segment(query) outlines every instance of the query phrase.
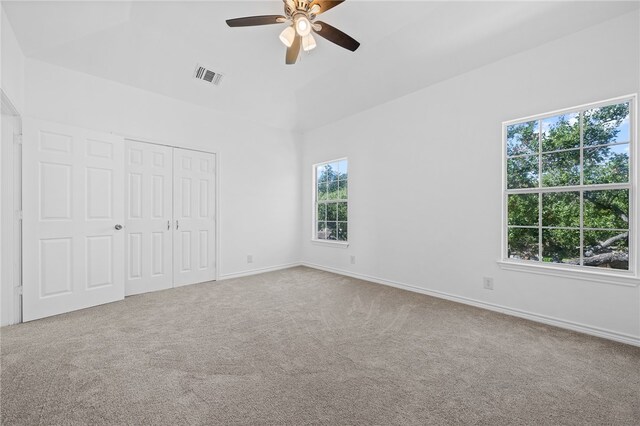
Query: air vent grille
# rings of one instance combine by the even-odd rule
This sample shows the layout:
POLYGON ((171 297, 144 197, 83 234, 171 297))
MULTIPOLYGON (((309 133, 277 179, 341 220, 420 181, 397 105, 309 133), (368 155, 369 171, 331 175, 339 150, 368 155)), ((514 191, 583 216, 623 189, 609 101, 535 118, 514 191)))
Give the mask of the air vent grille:
POLYGON ((197 65, 196 69, 194 73, 194 78, 199 79, 217 86, 220 84, 223 77, 223 74, 215 72, 200 65, 197 65))

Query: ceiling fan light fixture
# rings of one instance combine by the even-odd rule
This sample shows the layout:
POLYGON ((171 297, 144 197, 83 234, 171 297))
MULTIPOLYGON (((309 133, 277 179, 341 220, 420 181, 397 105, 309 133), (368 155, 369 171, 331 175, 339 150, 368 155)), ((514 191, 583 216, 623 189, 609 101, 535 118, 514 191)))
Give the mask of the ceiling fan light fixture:
POLYGON ((312 27, 310 22, 307 17, 303 16, 300 16, 296 19, 295 24, 295 29, 298 34, 302 37, 304 37, 308 35, 311 31, 312 27))
POLYGON ((318 14, 321 8, 318 4, 315 4, 310 8, 309 13, 312 14, 318 14))
POLYGON ((286 47, 290 47, 293 43, 296 31, 294 30, 293 26, 287 26, 281 33, 279 37, 282 42, 286 47))
POLYGON ((309 51, 315 48, 316 46, 316 42, 313 36, 309 32, 309 34, 303 37, 302 40, 302 46, 304 51, 309 51))

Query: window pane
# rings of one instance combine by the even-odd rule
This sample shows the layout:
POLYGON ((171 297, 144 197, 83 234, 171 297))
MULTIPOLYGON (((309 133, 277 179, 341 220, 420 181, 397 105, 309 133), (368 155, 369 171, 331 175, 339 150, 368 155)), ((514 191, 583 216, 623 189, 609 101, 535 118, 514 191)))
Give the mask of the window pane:
POLYGON ((337 181, 338 177, 338 163, 332 163, 325 166, 325 167, 327 171, 327 180, 328 182, 337 181))
POLYGON ((337 204, 335 203, 328 203, 326 204, 327 208, 327 221, 336 221, 337 219, 337 204))
POLYGON ((325 182, 320 182, 322 183, 318 183, 317 192, 317 200, 326 200, 328 195, 327 192, 327 183, 325 182))
POLYGON ((346 241, 348 240, 347 223, 345 222, 338 222, 338 229, 337 234, 339 242, 340 241, 346 241))
POLYGON ((591 109, 584 112, 584 145, 589 146, 613 143, 614 142, 630 142, 629 111, 629 103, 620 104, 591 109))
POLYGON ((529 226, 537 226, 539 221, 539 194, 517 194, 508 196, 508 225, 529 226))
POLYGON ((588 228, 623 229, 628 229, 629 203, 629 191, 625 189, 618 190, 584 191, 584 226, 588 228))
POLYGON ((346 179, 348 174, 348 164, 347 160, 341 160, 338 164, 338 174, 340 175, 340 179, 346 179))
POLYGON ((334 179, 335 180, 332 180, 327 183, 328 187, 328 192, 327 199, 330 200, 334 200, 339 199, 338 186, 338 181, 334 179))
POLYGON ((538 255, 538 237, 539 239, 538 229, 522 228, 508 228, 508 258, 524 260, 539 260, 538 255))
POLYGON ((544 262, 579 264, 580 248, 580 230, 543 229, 542 233, 543 257, 544 262))
POLYGON ((348 203, 344 202, 342 203, 338 203, 337 206, 337 220, 340 221, 345 221, 345 223, 348 219, 348 211, 347 204, 348 203))
POLYGON ((328 182, 337 179, 337 163, 333 163, 329 164, 318 166, 318 174, 319 178, 318 179, 319 182, 328 182))
POLYGON ((539 136, 539 128, 538 121, 531 121, 531 122, 516 124, 507 126, 507 155, 509 156, 527 154, 533 154, 538 152, 539 136))
POLYGON ((560 186, 579 185, 580 181, 580 150, 573 150, 542 155, 542 184, 547 187, 560 186))
POLYGON ((317 239, 327 239, 327 227, 326 222, 322 221, 318 221, 320 222, 317 222, 317 239))
POLYGON ((547 193, 543 194, 542 205, 542 226, 567 227, 580 227, 580 197, 579 192, 558 192, 556 193, 547 193))
POLYGON ((538 158, 537 154, 532 156, 529 156, 513 158, 507 160, 507 185, 509 189, 538 187, 538 158))
POLYGON ((336 240, 337 238, 337 223, 335 222, 327 222, 327 226, 326 239, 329 240, 336 240))
POLYGON ((565 149, 576 148, 580 148, 580 126, 578 113, 572 113, 548 118, 542 120, 542 151, 551 151, 565 149))
POLYGON ((584 184, 621 183, 629 182, 629 144, 623 144, 617 145, 585 149, 584 152, 584 184))
POLYGON ((348 195, 348 191, 347 188, 348 184, 346 180, 342 180, 338 182, 338 186, 337 199, 347 199, 348 195))
POLYGON ((317 221, 322 221, 322 222, 326 221, 326 204, 324 203, 319 203, 317 206, 317 218, 316 216, 317 221))
POLYGON ((327 174, 325 171, 325 166, 323 165, 319 166, 318 166, 316 170, 316 174, 317 182, 326 182, 327 180, 327 174))
POLYGON ((584 231, 584 255, 583 264, 587 266, 629 270, 628 232, 604 231, 584 231))

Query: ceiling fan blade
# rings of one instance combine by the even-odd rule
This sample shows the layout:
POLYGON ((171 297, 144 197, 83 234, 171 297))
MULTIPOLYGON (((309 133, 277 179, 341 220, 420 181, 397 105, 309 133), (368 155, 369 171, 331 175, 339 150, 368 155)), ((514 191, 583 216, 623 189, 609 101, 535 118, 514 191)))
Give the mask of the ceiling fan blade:
POLYGON ((317 15, 321 14, 334 7, 339 5, 345 1, 346 0, 314 0, 310 5, 311 8, 314 4, 320 6, 320 10, 315 14, 317 15))
POLYGON ((351 51, 355 51, 360 45, 360 43, 348 35, 334 27, 330 25, 320 21, 314 22, 321 25, 321 29, 318 31, 314 29, 314 32, 326 39, 342 47, 351 51))
POLYGON ((301 42, 301 37, 296 34, 291 46, 287 48, 286 55, 286 59, 285 61, 287 65, 295 64, 297 60, 299 54, 301 42))
POLYGON ((225 20, 229 27, 240 27, 251 26, 266 25, 282 23, 286 21, 286 17, 279 15, 263 15, 257 16, 244 17, 225 20))

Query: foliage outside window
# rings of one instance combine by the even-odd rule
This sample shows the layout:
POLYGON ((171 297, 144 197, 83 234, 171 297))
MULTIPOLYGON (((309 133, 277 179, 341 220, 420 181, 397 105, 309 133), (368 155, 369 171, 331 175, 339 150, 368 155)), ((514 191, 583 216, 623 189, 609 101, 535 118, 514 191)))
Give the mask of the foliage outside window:
POLYGON ((634 218, 630 217, 632 188, 631 183, 630 156, 635 125, 632 98, 614 103, 593 105, 551 116, 547 115, 525 121, 506 123, 504 128, 506 164, 505 199, 506 207, 506 258, 540 264, 564 264, 590 268, 630 269, 630 224, 634 218))
POLYGON ((348 241, 348 164, 347 159, 342 159, 320 164, 314 166, 315 174, 315 194, 314 239, 344 242, 348 241))

